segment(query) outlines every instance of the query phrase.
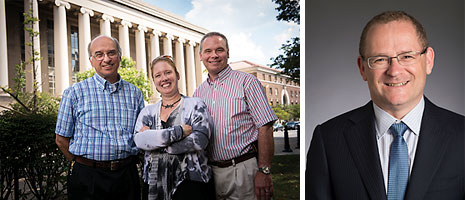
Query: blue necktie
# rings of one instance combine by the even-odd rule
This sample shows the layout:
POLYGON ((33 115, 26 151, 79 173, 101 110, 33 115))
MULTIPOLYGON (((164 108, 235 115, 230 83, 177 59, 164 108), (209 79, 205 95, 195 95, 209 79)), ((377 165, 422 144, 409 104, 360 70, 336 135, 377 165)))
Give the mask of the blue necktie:
POLYGON ((389 165, 388 188, 387 196, 389 200, 402 200, 404 197, 408 181, 409 168, 408 159, 408 148, 406 143, 403 137, 404 132, 407 130, 407 126, 402 122, 400 123, 395 123, 389 128, 395 137, 391 145, 390 152, 389 165))

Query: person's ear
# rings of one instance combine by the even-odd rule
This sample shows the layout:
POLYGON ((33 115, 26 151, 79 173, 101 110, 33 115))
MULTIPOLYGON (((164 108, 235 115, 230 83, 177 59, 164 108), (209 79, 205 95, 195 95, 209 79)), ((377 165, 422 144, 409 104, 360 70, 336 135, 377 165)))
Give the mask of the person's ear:
POLYGON ((426 60, 426 73, 427 75, 431 74, 432 71, 434 66, 434 59, 435 55, 434 51, 432 47, 428 47, 426 53, 425 52, 426 60))

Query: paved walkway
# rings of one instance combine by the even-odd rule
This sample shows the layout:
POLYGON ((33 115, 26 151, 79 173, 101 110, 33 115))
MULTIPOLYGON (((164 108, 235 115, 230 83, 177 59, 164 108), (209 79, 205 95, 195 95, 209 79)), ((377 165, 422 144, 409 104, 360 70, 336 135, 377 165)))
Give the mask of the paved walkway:
MULTIPOLYGON (((290 130, 288 131, 289 141, 289 145, 292 152, 283 152, 284 148, 284 131, 278 131, 274 132, 274 140, 275 148, 274 146, 275 154, 276 155, 285 155, 296 154, 300 154, 300 148, 296 148, 297 146, 297 131, 295 130, 290 130)), ((303 147, 302 145, 299 146, 303 147)), ((301 135, 302 137, 302 132, 301 135)))

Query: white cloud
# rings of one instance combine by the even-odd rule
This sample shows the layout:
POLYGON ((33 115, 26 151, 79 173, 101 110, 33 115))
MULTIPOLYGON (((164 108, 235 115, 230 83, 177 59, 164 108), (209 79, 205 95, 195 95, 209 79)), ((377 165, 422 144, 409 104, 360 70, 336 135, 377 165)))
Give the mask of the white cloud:
POLYGON ((230 56, 231 57, 229 61, 233 61, 246 60, 257 63, 258 64, 263 64, 263 61, 267 59, 263 52, 262 47, 256 44, 255 43, 251 37, 253 35, 250 33, 245 33, 242 32, 238 33, 234 33, 233 35, 229 36, 230 56))
POLYGON ((192 0, 193 9, 188 12, 185 17, 187 21, 203 27, 211 31, 217 31, 226 35, 229 40, 231 61, 247 60, 259 64, 266 65, 271 63, 270 58, 278 55, 281 44, 293 37, 298 36, 298 26, 294 24, 284 22, 280 22, 276 20, 277 11, 275 10, 276 4, 269 0, 237 0, 233 1, 227 0, 192 0))

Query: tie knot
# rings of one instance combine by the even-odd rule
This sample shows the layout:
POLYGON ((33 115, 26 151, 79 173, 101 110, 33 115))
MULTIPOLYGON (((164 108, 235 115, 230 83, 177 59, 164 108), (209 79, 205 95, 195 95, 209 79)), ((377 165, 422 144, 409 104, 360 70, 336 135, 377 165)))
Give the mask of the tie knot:
POLYGON ((407 125, 402 122, 400 123, 395 123, 391 125, 390 130, 394 132, 392 133, 395 133, 396 137, 399 136, 403 136, 403 135, 407 129, 408 128, 407 125))

